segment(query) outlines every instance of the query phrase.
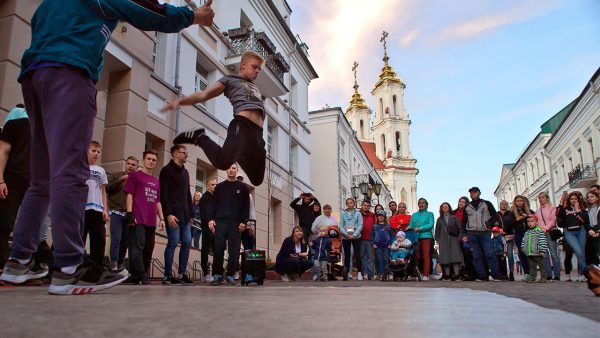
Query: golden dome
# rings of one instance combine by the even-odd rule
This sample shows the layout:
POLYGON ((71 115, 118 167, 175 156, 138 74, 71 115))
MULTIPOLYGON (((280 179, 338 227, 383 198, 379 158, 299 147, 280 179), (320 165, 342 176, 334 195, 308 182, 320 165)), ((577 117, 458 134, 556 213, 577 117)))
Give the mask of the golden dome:
POLYGON ((388 33, 384 31, 382 37, 380 41, 383 42, 384 50, 384 58, 383 56, 384 66, 379 75, 377 83, 375 85, 373 90, 377 89, 380 86, 386 81, 391 82, 400 83, 404 89, 405 85, 401 79, 397 75, 388 62, 389 58, 387 54, 387 45, 386 40, 388 33))
POLYGON ((355 61, 352 69, 354 73, 354 93, 351 100, 350 101, 350 105, 347 109, 346 111, 348 111, 353 108, 366 109, 368 109, 368 105, 365 102, 361 95, 358 91, 359 86, 357 85, 356 71, 358 67, 358 63, 356 62, 355 61))

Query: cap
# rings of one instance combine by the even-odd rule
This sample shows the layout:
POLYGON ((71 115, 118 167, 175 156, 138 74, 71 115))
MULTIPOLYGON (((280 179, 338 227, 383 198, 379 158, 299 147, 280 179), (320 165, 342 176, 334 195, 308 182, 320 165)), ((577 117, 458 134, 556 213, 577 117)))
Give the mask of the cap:
POLYGON ((535 221, 539 221, 538 217, 534 214, 531 214, 527 216, 528 220, 530 218, 537 220, 535 221))
POLYGON ((491 230, 493 232, 501 232, 501 230, 498 226, 494 226, 491 230))
POLYGON ((479 188, 477 187, 473 187, 469 189, 468 192, 481 192, 479 188))
POLYGON ((377 216, 386 216, 386 212, 382 210, 377 211, 377 216))
POLYGON ((398 231, 396 235, 396 237, 399 237, 406 238, 406 236, 404 232, 402 231, 398 231))

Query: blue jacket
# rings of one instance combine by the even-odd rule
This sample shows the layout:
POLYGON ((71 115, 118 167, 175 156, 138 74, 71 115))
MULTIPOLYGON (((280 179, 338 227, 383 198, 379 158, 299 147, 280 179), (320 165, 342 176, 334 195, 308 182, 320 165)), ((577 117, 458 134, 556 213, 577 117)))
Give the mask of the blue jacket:
POLYGON ((339 228, 341 232, 344 239, 348 237, 349 235, 353 235, 356 239, 360 238, 363 224, 363 218, 361 214, 357 209, 353 209, 353 211, 349 212, 346 210, 342 211, 340 218, 340 224, 339 228), (354 233, 350 234, 349 230, 352 229, 354 233))
POLYGON ((314 252, 313 260, 320 261, 328 261, 329 256, 332 248, 332 242, 330 237, 318 237, 312 241, 312 248, 314 252))
POLYGON ((370 238, 372 245, 381 245, 382 242, 385 243, 385 247, 389 246, 393 241, 395 237, 394 232, 390 224, 381 224, 375 223, 373 226, 370 238), (381 239, 379 234, 382 226, 385 230, 385 238, 381 239))
POLYGON ((21 62, 22 68, 19 80, 29 66, 44 61, 49 61, 63 63, 83 69, 94 82, 98 80, 103 67, 104 50, 110 39, 111 34, 119 21, 125 21, 142 30, 166 32, 177 32, 191 25, 195 14, 186 7, 177 7, 166 4, 160 4, 155 0, 44 0, 34 14, 31 22, 32 30, 31 46, 24 52, 21 62))

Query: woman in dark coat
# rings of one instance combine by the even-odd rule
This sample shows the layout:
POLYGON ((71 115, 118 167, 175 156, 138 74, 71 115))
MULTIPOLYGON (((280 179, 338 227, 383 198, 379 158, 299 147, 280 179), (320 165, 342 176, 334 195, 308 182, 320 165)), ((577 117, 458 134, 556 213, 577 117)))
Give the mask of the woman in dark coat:
POLYGON ((311 268, 313 264, 308 260, 308 246, 304 240, 304 232, 301 227, 297 226, 293 228, 292 235, 284 239, 276 259, 275 271, 282 276, 282 281, 289 281, 298 278, 306 271, 311 268))
POLYGON ((434 237, 439 246, 439 262, 443 268, 443 275, 442 280, 455 280, 459 275, 459 271, 460 267, 463 263, 463 257, 461 247, 459 240, 460 236, 461 223, 455 215, 451 214, 451 207, 449 203, 445 202, 440 207, 440 216, 437 220, 434 237))

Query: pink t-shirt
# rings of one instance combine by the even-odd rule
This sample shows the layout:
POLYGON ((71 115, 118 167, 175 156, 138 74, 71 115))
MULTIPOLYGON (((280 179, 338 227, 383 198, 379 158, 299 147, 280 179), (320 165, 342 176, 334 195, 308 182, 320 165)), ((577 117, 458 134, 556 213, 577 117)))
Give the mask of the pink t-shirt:
POLYGON ((157 203, 159 202, 160 190, 159 180, 153 176, 145 173, 140 170, 129 174, 123 190, 127 193, 133 195, 133 211, 137 224, 142 224, 148 226, 155 227, 157 224, 157 203))
POLYGON ((556 208, 547 205, 539 208, 535 213, 538 219, 538 226, 545 232, 555 227, 557 223, 556 208))

